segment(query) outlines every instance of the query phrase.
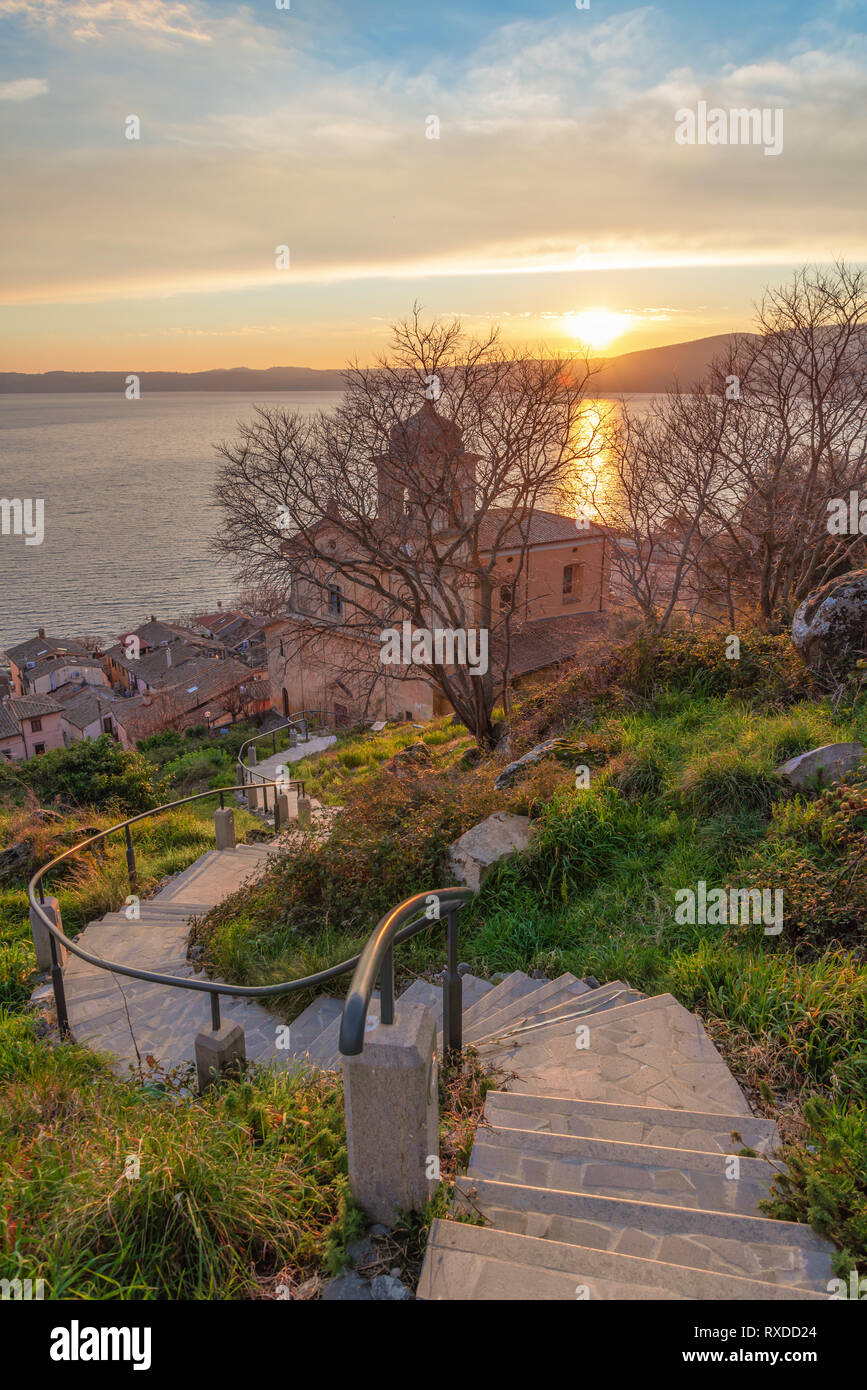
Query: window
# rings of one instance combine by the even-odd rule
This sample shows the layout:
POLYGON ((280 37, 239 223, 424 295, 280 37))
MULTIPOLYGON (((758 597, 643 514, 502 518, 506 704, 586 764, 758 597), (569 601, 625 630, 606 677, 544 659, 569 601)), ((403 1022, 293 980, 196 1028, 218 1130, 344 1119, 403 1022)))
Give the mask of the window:
POLYGON ((34 745, 34 751, 37 756, 44 754, 45 750, 45 746, 44 743, 38 743, 34 745))
POLYGON ((42 721, 40 717, 31 718, 30 724, 31 732, 39 732, 42 728, 42 721))
POLYGON ((328 610, 329 616, 337 618, 342 616, 343 609, 342 586, 336 584, 328 586, 328 610))
POLYGON ((512 586, 508 584, 503 584, 500 589, 500 605, 502 609, 507 609, 512 607, 513 603, 513 595, 512 586))
POLYGON ((577 564, 572 564, 564 567, 563 574, 563 603, 577 602, 582 598, 583 586, 583 565, 577 564))

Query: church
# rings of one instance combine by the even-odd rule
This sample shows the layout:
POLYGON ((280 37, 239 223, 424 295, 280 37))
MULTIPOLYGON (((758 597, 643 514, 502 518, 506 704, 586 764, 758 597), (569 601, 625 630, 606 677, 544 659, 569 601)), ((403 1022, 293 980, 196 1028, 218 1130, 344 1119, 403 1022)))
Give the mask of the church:
MULTIPOLYGON (((577 517, 537 508, 519 513, 497 505, 478 510, 478 457, 464 450, 460 432, 427 398, 419 410, 390 430, 388 450, 376 460, 376 506, 370 522, 381 555, 433 544, 459 557, 476 549, 468 575, 490 569, 491 583, 488 603, 492 671, 499 690, 542 678, 606 628, 609 600, 610 556, 605 532, 577 517)), ((287 610, 266 627, 268 673, 272 707, 286 715, 312 709, 333 726, 397 717, 420 721, 451 712, 449 700, 420 669, 381 663, 380 630, 356 617, 360 611, 370 612, 370 589, 359 590, 342 570, 329 571, 327 555, 345 555, 351 544, 337 499, 325 505, 317 530, 317 573, 294 579, 287 610)), ((441 625, 428 613, 428 627, 435 633, 441 625)), ((388 566, 384 558, 380 576, 386 588, 388 566)), ((392 627, 395 621, 383 614, 382 627, 392 627)), ((471 596, 467 610, 479 610, 471 596)))

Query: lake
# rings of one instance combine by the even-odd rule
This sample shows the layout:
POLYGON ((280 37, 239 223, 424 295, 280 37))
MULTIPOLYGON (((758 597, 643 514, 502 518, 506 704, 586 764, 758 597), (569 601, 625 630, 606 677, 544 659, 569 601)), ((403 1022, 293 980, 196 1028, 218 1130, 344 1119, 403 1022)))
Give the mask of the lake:
MULTIPOLYGON (((238 422, 250 418, 257 403, 309 412, 336 407, 340 392, 284 392, 271 395, 190 392, 144 393, 139 401, 130 401, 116 393, 0 395, 0 498, 44 498, 44 542, 27 546, 22 535, 0 535, 0 651, 35 634, 40 625, 51 635, 69 637, 88 632, 110 640, 154 614, 169 619, 230 601, 237 588, 228 565, 211 554, 208 545, 220 522, 211 494, 220 463, 214 445, 237 434, 238 422)), ((631 403, 644 410, 653 397, 633 397, 631 403)))

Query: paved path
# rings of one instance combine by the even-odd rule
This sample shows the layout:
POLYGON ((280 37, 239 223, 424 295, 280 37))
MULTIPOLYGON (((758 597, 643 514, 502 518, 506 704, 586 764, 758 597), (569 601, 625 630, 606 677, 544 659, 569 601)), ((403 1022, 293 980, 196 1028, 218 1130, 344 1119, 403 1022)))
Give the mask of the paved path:
POLYGON ((336 735, 325 735, 310 738, 307 742, 298 743, 295 747, 282 750, 259 761, 253 770, 267 780, 274 779, 279 766, 301 761, 325 751, 336 743, 336 735))
MULTIPOLYGON (((69 954, 64 971, 70 1027, 75 1040, 113 1055, 116 1073, 127 1076, 129 1067, 150 1056, 167 1069, 195 1059, 195 1033, 210 1026, 210 1001, 206 994, 115 975, 69 954)), ((139 920, 128 920, 124 911, 111 913, 87 926, 79 942, 84 948, 106 960, 181 977, 194 977, 195 971, 187 960, 188 920, 224 899, 261 872, 275 846, 255 844, 206 853, 152 897, 141 902, 139 920)), ((256 1002, 222 997, 222 1020, 241 1023, 245 1030, 248 1058, 260 1062, 283 1057, 277 1048, 279 1019, 256 1002)))

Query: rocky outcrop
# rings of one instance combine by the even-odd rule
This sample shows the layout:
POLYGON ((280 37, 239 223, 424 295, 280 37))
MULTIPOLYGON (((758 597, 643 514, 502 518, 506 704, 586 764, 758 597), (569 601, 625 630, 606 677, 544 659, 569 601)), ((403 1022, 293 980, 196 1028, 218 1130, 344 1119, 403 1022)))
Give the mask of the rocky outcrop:
POLYGON ((851 669, 859 658, 867 655, 867 568, 838 577, 813 592, 796 610, 792 624, 792 640, 810 666, 826 667, 839 672, 851 669))
POLYGON ((562 756, 568 749, 568 745, 564 740, 555 738, 539 744, 518 759, 508 764, 496 778, 495 787, 500 790, 508 789, 521 774, 545 758, 562 756))
POLYGON ((501 860, 528 849, 532 839, 532 830, 529 818, 499 811, 473 827, 452 844, 449 851, 449 865, 459 882, 477 890, 490 872, 501 860))
POLYGON ((855 770, 864 754, 864 745, 855 742, 849 743, 844 742, 825 745, 793 757, 777 769, 777 774, 787 780, 789 784, 798 789, 836 784, 846 773, 855 770))

